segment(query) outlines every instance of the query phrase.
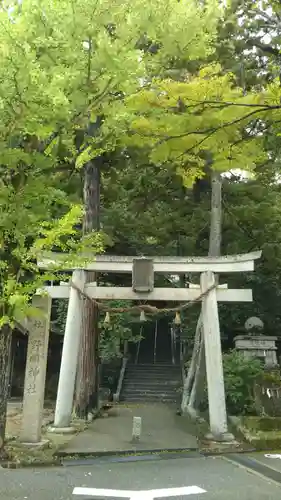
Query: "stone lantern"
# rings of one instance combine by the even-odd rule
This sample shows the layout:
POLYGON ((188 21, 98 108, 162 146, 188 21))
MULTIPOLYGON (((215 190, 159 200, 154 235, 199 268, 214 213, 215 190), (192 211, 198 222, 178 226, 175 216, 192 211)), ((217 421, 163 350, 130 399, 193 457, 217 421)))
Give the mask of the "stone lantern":
POLYGON ((249 317, 244 326, 247 333, 244 335, 239 335, 234 338, 235 348, 243 354, 245 358, 249 359, 254 358, 258 358, 264 362, 265 368, 269 369, 273 369, 278 367, 276 351, 277 351, 276 343, 277 337, 263 335, 264 324, 260 318, 256 317, 249 317))

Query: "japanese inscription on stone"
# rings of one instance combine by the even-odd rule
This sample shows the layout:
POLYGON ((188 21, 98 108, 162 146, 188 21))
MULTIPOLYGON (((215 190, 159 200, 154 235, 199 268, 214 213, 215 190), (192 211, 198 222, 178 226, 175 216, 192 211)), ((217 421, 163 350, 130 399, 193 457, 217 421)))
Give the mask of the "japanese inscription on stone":
POLYGON ((44 343, 45 327, 45 323, 44 318, 36 318, 31 321, 30 335, 28 349, 27 358, 26 379, 26 383, 25 388, 26 394, 30 395, 36 393, 36 381, 38 376, 40 372, 39 368, 40 362, 43 356, 44 343))
POLYGON ((141 417, 134 416, 133 419, 132 437, 132 440, 139 440, 141 435, 141 431, 142 421, 141 417))
POLYGON ((253 346, 260 347, 268 347, 269 344, 268 341, 259 340, 255 340, 253 343, 253 346))
POLYGON ((47 360, 50 319, 51 307, 51 299, 47 296, 34 296, 32 305, 38 309, 38 317, 30 318, 29 323, 28 347, 26 364, 25 381, 23 408, 23 417, 21 435, 20 440, 27 443, 35 443, 40 442, 41 436, 42 415, 45 389, 45 380, 47 360))

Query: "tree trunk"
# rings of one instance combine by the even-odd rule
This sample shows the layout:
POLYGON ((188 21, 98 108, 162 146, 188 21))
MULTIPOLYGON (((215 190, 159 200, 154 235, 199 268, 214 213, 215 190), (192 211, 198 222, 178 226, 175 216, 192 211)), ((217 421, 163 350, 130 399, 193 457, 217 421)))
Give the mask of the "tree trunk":
MULTIPOLYGON (((99 384, 98 377, 98 364, 99 366, 98 351, 99 334, 98 329, 98 309, 91 301, 83 299, 83 315, 82 324, 81 347, 78 362, 75 404, 75 413, 81 418, 86 418, 91 409, 98 405, 98 388, 99 384)), ((85 165, 83 194, 85 214, 83 224, 83 234, 87 234, 93 231, 100 229, 100 169, 101 161, 99 158, 89 162, 85 165)), ((86 282, 92 282, 97 281, 96 273, 92 272, 86 272, 86 282)))
MULTIPOLYGON (((219 172, 212 170, 211 177, 211 200, 210 223, 209 249, 208 256, 213 257, 218 257, 221 253, 221 237, 222 215, 221 195, 222 191, 222 180, 219 172)), ((190 403, 190 408, 196 411, 196 409, 202 400, 204 393, 204 389, 206 377, 206 371, 204 347, 204 341, 203 330, 202 332, 201 339, 200 354, 197 366, 197 374, 195 372, 193 394, 193 399, 190 403)), ((200 314, 201 330, 203 326, 201 316, 200 314)), ((216 278, 218 281, 218 276, 216 278)))
POLYGON ((10 326, 6 324, 2 328, 0 332, 0 458, 3 453, 6 427, 7 405, 9 396, 10 374, 11 363, 12 347, 12 330, 10 326))
MULTIPOLYGON (((206 375, 206 371, 204 349, 204 343, 202 317, 200 313, 196 329, 195 340, 192 357, 195 359, 191 365, 184 384, 182 403, 182 412, 187 413, 192 417, 196 417, 197 413, 196 409, 202 400, 206 375), (193 384, 190 393, 190 383, 193 384)), ((210 223, 209 249, 208 256, 215 257, 219 256, 221 252, 221 237, 222 215, 222 206, 221 202, 222 196, 222 179, 219 172, 212 170, 211 179, 211 200, 210 223)))
POLYGON ((222 213, 222 179, 220 173, 216 171, 212 171, 211 180, 212 191, 211 198, 211 210, 210 227, 209 248, 208 255, 211 257, 216 257, 220 256, 221 252, 221 241, 222 213))

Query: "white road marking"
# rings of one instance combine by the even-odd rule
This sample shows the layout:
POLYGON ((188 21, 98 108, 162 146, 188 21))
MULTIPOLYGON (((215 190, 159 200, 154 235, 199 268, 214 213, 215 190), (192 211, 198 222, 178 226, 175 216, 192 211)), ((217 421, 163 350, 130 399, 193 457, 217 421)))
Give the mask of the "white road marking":
POLYGON ((82 487, 76 487, 73 491, 73 495, 87 496, 100 497, 109 497, 128 498, 132 500, 152 500, 155 498, 162 498, 178 496, 198 494, 206 493, 207 491, 197 486, 188 486, 190 487, 167 488, 163 489, 143 490, 136 491, 124 490, 103 489, 82 487))

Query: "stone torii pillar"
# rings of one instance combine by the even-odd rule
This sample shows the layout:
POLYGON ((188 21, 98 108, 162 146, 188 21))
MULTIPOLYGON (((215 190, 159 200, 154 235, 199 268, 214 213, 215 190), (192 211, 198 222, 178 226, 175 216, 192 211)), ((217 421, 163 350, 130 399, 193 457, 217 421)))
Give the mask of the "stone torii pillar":
MULTIPOLYGON (((221 341, 219 319, 217 297, 217 291, 214 287, 202 300, 202 307, 203 329, 205 353, 207 381, 209 412, 210 435, 206 436, 217 441, 230 441, 234 439, 233 435, 228 432, 227 414, 226 409, 224 379, 222 358, 221 341)), ((215 274, 209 271, 201 274, 200 281, 202 293, 206 291, 215 285, 215 274)))
MULTIPOLYGON (((71 421, 77 366, 80 343, 81 335, 82 313, 82 298, 77 290, 71 287, 69 293, 69 300, 63 346, 60 372, 55 412, 54 425, 49 429, 55 432, 72 432, 71 421)), ((86 279, 85 272, 80 270, 74 270, 71 281, 83 290, 86 279)))
POLYGON ((33 306, 40 310, 40 315, 31 318, 27 321, 28 335, 28 345, 25 375, 23 405, 23 416, 20 440, 29 445, 36 445, 41 444, 41 433, 43 414, 45 387, 46 369, 47 365, 49 334, 51 310, 51 297, 46 294, 44 295, 35 295, 33 299, 33 306))

